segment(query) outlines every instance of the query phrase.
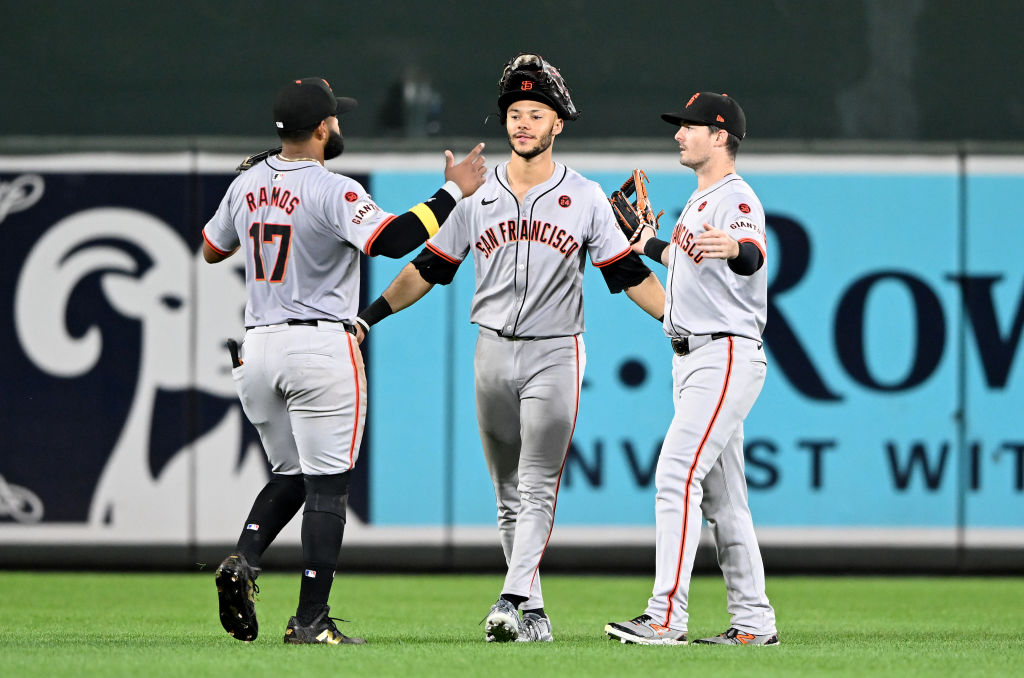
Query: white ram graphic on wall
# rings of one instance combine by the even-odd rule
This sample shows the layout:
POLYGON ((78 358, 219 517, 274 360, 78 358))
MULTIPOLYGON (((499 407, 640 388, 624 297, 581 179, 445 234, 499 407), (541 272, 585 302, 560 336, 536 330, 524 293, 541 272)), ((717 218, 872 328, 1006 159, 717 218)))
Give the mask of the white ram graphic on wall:
POLYGON ((241 260, 207 266, 170 226, 150 214, 133 209, 106 207, 82 211, 60 220, 39 239, 27 258, 16 289, 15 318, 19 341, 34 364, 51 375, 69 379, 89 372, 100 358, 104 331, 94 325, 77 338, 66 327, 67 305, 75 286, 87 275, 100 273, 100 287, 114 310, 141 323, 140 361, 134 398, 128 416, 98 482, 90 507, 89 525, 118 541, 176 542, 194 537, 199 542, 234 542, 250 501, 268 479, 262 450, 251 444, 239 464, 243 416, 237 403, 207 433, 175 453, 155 478, 147 459, 157 392, 193 389, 224 398, 236 398, 224 342, 239 334, 245 295, 241 260), (141 249, 153 262, 146 270, 125 245, 141 249))

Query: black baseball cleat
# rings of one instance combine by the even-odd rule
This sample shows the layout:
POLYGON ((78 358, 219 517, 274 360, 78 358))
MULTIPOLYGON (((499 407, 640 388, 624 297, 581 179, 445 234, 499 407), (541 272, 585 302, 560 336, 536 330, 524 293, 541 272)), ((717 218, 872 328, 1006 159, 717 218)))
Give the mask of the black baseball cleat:
POLYGON ((259 589, 254 582, 260 570, 249 565, 244 556, 238 553, 233 553, 223 560, 216 572, 215 579, 218 596, 220 621, 228 634, 239 640, 248 642, 256 639, 258 634, 258 626, 254 602, 259 589))
POLYGON ((758 635, 741 631, 735 628, 731 628, 724 632, 714 637, 698 639, 691 642, 694 644, 729 645, 772 646, 779 644, 777 633, 758 635))
POLYGON ((287 644, 326 644, 330 645, 349 644, 366 644, 366 639, 346 636, 340 632, 334 622, 345 620, 329 617, 329 606, 324 605, 319 615, 307 626, 300 625, 296 616, 290 617, 283 640, 287 644))

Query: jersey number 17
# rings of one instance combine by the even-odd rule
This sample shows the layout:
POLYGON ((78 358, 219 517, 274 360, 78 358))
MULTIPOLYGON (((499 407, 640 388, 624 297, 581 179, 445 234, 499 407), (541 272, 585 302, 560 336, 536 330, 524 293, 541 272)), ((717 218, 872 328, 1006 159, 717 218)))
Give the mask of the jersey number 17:
POLYGON ((256 281, 263 281, 267 279, 262 254, 262 243, 272 243, 275 238, 279 238, 277 253, 269 280, 272 284, 282 282, 286 271, 291 235, 291 225, 253 222, 248 232, 253 244, 254 277, 256 281))

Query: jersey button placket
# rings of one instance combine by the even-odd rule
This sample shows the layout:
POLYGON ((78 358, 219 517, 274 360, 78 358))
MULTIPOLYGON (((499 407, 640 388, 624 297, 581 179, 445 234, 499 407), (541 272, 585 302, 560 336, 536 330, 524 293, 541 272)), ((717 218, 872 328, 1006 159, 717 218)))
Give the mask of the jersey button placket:
POLYGON ((518 244, 517 242, 516 258, 514 261, 512 270, 513 286, 513 294, 514 292, 513 302, 510 306, 509 313, 506 319, 506 324, 504 328, 504 334, 511 336, 513 332, 515 320, 518 314, 520 298, 520 284, 519 271, 523 270, 524 266, 518 263, 518 244))

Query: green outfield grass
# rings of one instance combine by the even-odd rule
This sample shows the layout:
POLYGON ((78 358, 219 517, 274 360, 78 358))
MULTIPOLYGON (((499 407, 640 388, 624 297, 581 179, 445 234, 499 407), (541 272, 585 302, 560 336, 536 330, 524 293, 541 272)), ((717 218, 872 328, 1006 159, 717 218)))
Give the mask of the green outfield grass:
MULTIPOLYGON (((220 629, 212 574, 90 574, 0 572, 0 675, 21 678, 64 676, 85 677, 223 676, 228 678, 346 676, 622 676, 632 678, 655 676, 997 676, 1020 675, 1024 666, 1024 578, 843 578, 771 577, 768 592, 777 610, 781 645, 773 648, 687 646, 671 647, 625 646, 607 639, 602 632, 604 622, 631 618, 642 611, 652 582, 646 577, 548 576, 544 582, 546 605, 554 623, 554 644, 485 644, 479 622, 500 590, 500 576, 404 576, 338 575, 332 597, 332 614, 351 620, 341 630, 368 638, 369 644, 360 647, 284 646, 281 637, 297 598, 298 577, 274 573, 261 575, 259 600, 260 638, 250 645, 233 640, 220 629)), ((690 637, 716 634, 728 627, 724 585, 719 577, 695 578, 691 591, 690 637)))

